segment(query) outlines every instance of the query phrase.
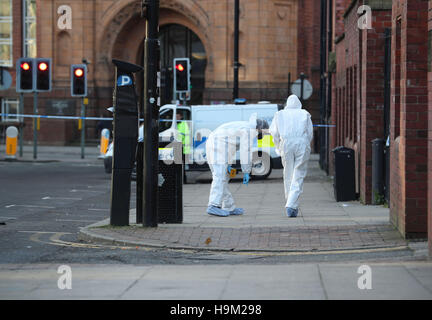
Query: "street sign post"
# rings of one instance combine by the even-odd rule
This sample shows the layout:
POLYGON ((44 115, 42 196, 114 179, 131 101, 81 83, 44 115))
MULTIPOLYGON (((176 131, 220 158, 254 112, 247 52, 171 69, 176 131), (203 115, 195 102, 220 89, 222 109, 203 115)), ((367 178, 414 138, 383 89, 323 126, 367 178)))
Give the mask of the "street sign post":
POLYGON ((304 74, 302 73, 299 79, 292 83, 291 87, 291 91, 293 95, 294 94, 302 100, 306 100, 310 98, 312 96, 313 90, 312 84, 306 79, 305 78, 304 74))

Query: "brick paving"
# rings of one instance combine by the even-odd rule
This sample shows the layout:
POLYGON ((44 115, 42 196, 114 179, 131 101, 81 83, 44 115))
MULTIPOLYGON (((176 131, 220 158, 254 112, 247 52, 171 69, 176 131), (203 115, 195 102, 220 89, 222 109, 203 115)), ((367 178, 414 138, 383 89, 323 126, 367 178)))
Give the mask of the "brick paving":
POLYGON ((374 248, 405 246, 406 242, 392 226, 388 225, 344 226, 328 227, 330 226, 288 228, 290 227, 222 228, 183 227, 169 227, 147 228, 137 225, 126 227, 114 227, 92 228, 91 231, 96 238, 98 235, 115 239, 117 243, 123 243, 133 245, 145 245, 161 247, 237 251, 247 250, 270 251, 302 251, 374 248))

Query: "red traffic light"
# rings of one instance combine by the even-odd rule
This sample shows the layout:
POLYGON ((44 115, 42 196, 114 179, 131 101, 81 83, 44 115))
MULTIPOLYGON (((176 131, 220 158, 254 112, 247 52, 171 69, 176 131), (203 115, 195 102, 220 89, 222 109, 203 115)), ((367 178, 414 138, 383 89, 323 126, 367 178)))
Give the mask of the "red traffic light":
POLYGON ((31 68, 30 67, 29 63, 25 62, 21 64, 21 68, 26 71, 27 71, 31 68))
POLYGON ((82 77, 84 74, 84 70, 80 68, 76 68, 78 69, 75 69, 74 73, 76 77, 82 77))
POLYGON ((48 70, 48 66, 47 63, 43 62, 42 62, 40 63, 39 63, 38 67, 40 71, 44 71, 48 70))
POLYGON ((184 68, 182 64, 178 64, 177 66, 176 64, 176 69, 180 71, 180 72, 184 71, 184 68))

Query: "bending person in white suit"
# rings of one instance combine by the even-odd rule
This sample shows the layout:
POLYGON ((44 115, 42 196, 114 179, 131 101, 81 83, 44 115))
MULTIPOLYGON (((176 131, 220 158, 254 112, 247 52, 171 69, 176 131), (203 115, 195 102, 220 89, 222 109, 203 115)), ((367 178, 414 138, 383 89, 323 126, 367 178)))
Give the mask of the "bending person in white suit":
POLYGON ((252 146, 255 139, 262 130, 270 128, 265 120, 257 119, 256 114, 253 114, 248 121, 237 121, 226 123, 218 127, 210 134, 206 144, 207 161, 211 170, 213 178, 210 191, 207 213, 213 215, 220 216, 239 215, 245 212, 242 208, 236 208, 232 195, 228 189, 229 176, 228 171, 229 165, 235 163, 236 150, 240 148, 240 159, 242 171, 244 174, 243 184, 248 184, 252 167, 252 146))
POLYGON ((307 172, 307 167, 311 151, 310 144, 313 137, 313 127, 310 114, 306 110, 302 109, 302 104, 296 95, 292 95, 288 97, 285 108, 275 114, 269 130, 272 136, 276 148, 276 152, 280 154, 284 169, 283 174, 286 203, 286 212, 288 217, 296 217, 298 213, 299 198, 303 190, 303 182, 307 172))

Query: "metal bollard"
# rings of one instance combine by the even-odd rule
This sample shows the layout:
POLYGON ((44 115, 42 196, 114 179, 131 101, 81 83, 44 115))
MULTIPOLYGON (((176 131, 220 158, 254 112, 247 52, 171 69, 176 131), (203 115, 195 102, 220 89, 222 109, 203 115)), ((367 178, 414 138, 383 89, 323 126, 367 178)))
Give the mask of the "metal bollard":
POLYGON ((372 140, 372 204, 377 205, 384 203, 384 139, 377 139, 372 140))
POLYGON ((7 159, 11 160, 16 159, 17 146, 18 136, 18 130, 15 126, 11 126, 7 128, 6 133, 6 159, 7 159))

